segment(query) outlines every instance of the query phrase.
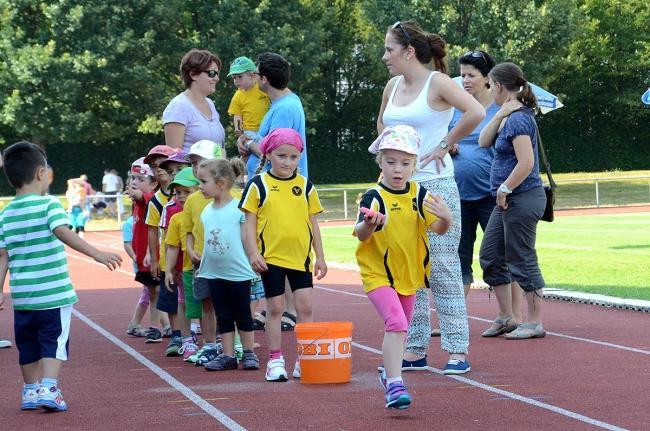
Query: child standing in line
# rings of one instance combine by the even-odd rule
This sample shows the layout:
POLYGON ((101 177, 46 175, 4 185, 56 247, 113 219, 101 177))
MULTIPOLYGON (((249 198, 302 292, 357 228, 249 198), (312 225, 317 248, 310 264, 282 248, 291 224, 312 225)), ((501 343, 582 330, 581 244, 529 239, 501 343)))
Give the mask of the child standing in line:
MULTIPOLYGON (((252 268, 261 275, 267 304, 266 336, 271 355, 266 370, 266 381, 287 381, 287 373, 281 349, 281 319, 285 304, 285 277, 293 292, 299 322, 309 322, 313 321, 312 308, 312 272, 320 279, 326 275, 327 271, 316 214, 323 211, 315 188, 307 178, 297 173, 297 167, 304 145, 300 135, 294 129, 278 128, 263 139, 259 149, 263 154, 259 169, 270 159, 272 169, 252 178, 245 188, 239 207, 246 215, 245 233, 246 247, 252 268), (317 259, 313 262, 312 246, 317 259)), ((296 361, 293 373, 295 378, 300 378, 300 362, 296 361)))
MULTIPOLYGON (((200 215, 205 207, 211 202, 211 198, 206 198, 199 190, 187 197, 183 212, 182 228, 186 235, 186 249, 193 266, 191 271, 184 271, 183 276, 184 286, 191 291, 195 300, 199 305, 198 310, 194 310, 192 315, 187 314, 188 318, 200 318, 204 344, 199 350, 197 345, 191 345, 187 348, 197 350, 187 357, 187 361, 200 366, 216 358, 220 352, 220 346, 217 342, 216 318, 207 280, 194 276, 198 269, 203 251, 203 225, 200 219, 200 215)), ((222 147, 215 142, 207 140, 200 140, 192 145, 190 149, 190 160, 194 177, 198 176, 198 166, 202 161, 222 157, 222 147)))
POLYGON ((145 218, 145 223, 148 228, 148 252, 151 276, 159 284, 150 300, 159 311, 166 314, 170 322, 170 327, 163 327, 162 332, 156 332, 157 328, 149 331, 148 338, 151 342, 161 342, 163 336, 171 338, 172 328, 177 326, 175 311, 167 312, 168 308, 173 310, 173 306, 167 308, 165 291, 161 295, 161 290, 166 290, 164 286, 164 275, 161 268, 165 261, 164 250, 160 248, 160 232, 159 228, 160 218, 163 208, 168 202, 170 198, 168 186, 171 181, 169 174, 159 166, 161 162, 176 154, 178 150, 164 145, 157 145, 150 149, 144 161, 151 169, 158 184, 158 188, 148 203, 145 218))
POLYGON ((165 291, 171 296, 175 294, 177 299, 177 319, 178 329, 175 328, 170 342, 166 352, 166 356, 183 356, 184 360, 197 351, 195 339, 190 333, 190 321, 186 314, 186 304, 190 304, 195 302, 193 295, 185 289, 182 278, 183 266, 191 267, 191 263, 183 245, 185 238, 181 228, 182 213, 187 197, 198 189, 198 181, 192 173, 192 167, 187 167, 176 173, 169 187, 173 194, 173 200, 166 206, 161 219, 161 227, 163 231, 161 247, 165 247, 165 291))
POLYGON ((159 327, 164 327, 167 321, 165 316, 156 309, 155 305, 156 291, 158 283, 151 275, 147 257, 148 253, 148 228, 145 222, 146 209, 158 185, 149 166, 145 162, 143 156, 131 164, 132 184, 127 194, 132 198, 133 216, 133 234, 132 243, 136 258, 137 271, 134 280, 144 285, 147 292, 142 294, 138 305, 145 308, 149 306, 150 320, 150 327, 147 331, 145 343, 162 342, 159 327))
POLYGON ((235 324, 243 345, 242 368, 246 370, 259 369, 259 361, 253 350, 253 329, 250 302, 251 281, 256 277, 248 261, 243 242, 243 231, 244 215, 238 208, 239 200, 234 200, 230 192, 236 177, 244 173, 246 168, 241 159, 236 158, 229 161, 224 159, 203 160, 198 171, 201 191, 205 196, 214 199, 212 203, 204 208, 200 218, 204 228, 204 242, 203 253, 199 270, 199 277, 207 279, 214 307, 216 312, 218 329, 221 336, 223 352, 215 359, 205 364, 206 371, 218 371, 238 369, 238 362, 235 353, 235 324))
POLYGON ((356 253, 365 292, 385 323, 385 333, 382 347, 385 367, 380 373, 380 380, 385 392, 385 407, 403 409, 408 408, 412 401, 404 385, 401 375, 401 364, 404 352, 405 338, 413 312, 416 289, 428 284, 429 262, 427 228, 439 234, 445 234, 451 222, 451 213, 441 197, 428 195, 426 189, 410 179, 415 169, 420 139, 413 127, 400 125, 393 127, 387 127, 369 148, 369 152, 376 155, 376 160, 381 169, 381 180, 377 186, 369 190, 362 196, 358 220, 354 232, 360 241, 356 253))
MULTIPOLYGON (((146 329, 140 326, 142 320, 149 305, 149 296, 146 286, 142 286, 142 292, 141 299, 136 305, 132 319, 127 328, 127 334, 139 337, 146 337, 147 333, 146 329)), ((133 216, 131 215, 123 222, 122 229, 123 247, 128 256, 132 259, 134 273, 138 272, 137 264, 137 260, 133 246, 133 216)), ((129 172, 125 187, 125 194, 129 197, 132 184, 132 174, 129 172)))
POLYGON ((69 206, 68 211, 69 211, 70 225, 73 231, 78 234, 80 238, 84 238, 85 232, 85 225, 87 221, 87 215, 85 209, 87 197, 86 195, 86 191, 80 178, 75 178, 67 180, 66 198, 69 206))
MULTIPOLYGON (((21 406, 21 410, 33 410, 40 407, 52 411, 67 411, 67 405, 58 386, 58 377, 63 361, 67 361, 70 324, 73 305, 78 299, 69 278, 64 244, 90 257, 112 270, 121 265, 121 259, 117 254, 101 252, 70 231, 66 212, 55 197, 46 194, 48 189, 47 163, 45 154, 41 148, 30 142, 22 141, 8 147, 3 154, 3 169, 10 185, 16 190, 16 197, 5 207, 0 215, 0 286, 4 286, 7 270, 10 274, 10 287, 14 312, 15 341, 19 352, 19 362, 24 382, 21 406)), ((0 287, 0 304, 3 302, 0 287)))
MULTIPOLYGON (((178 356, 182 345, 182 336, 190 334, 190 322, 185 316, 185 303, 183 290, 178 288, 178 283, 167 284, 165 280, 167 268, 166 249, 165 242, 170 218, 175 214, 182 211, 183 205, 174 197, 174 190, 171 184, 177 174, 184 168, 189 168, 189 154, 183 150, 179 150, 166 159, 159 162, 159 169, 165 171, 169 184, 168 189, 171 197, 164 205, 159 218, 158 228, 160 239, 160 271, 161 282, 159 296, 156 306, 159 310, 168 314, 172 331, 170 340, 165 351, 166 356, 178 356)), ((193 178, 190 167, 189 175, 193 178)))
MULTIPOLYGON (((270 101, 269 96, 260 89, 255 76, 256 67, 253 61, 247 57, 243 56, 235 59, 231 64, 228 76, 233 78, 234 85, 238 88, 232 98, 228 109, 228 113, 233 116, 233 121, 235 132, 237 137, 244 135, 251 139, 257 138, 260 125, 264 116, 269 109, 270 105, 270 101)), ((250 152, 242 152, 241 156, 246 164, 249 153, 250 152)))

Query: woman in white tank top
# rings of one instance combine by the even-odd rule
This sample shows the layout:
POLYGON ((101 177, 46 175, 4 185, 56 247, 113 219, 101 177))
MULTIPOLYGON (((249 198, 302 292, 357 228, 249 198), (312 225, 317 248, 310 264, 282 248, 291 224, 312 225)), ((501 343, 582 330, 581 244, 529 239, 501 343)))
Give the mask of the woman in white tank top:
MULTIPOLYGON (((393 77, 385 87, 381 107, 377 121, 377 129, 380 134, 384 127, 402 124, 414 127, 423 141, 418 157, 418 169, 413 177, 431 193, 441 195, 452 212, 453 223, 446 235, 439 235, 429 232, 429 246, 431 269, 429 283, 436 306, 441 333, 441 347, 451 355, 443 371, 447 374, 460 374, 471 371, 467 359, 469 336, 467 316, 458 252, 460 236, 460 200, 454 177, 453 166, 449 152, 460 139, 471 132, 485 116, 485 110, 477 101, 458 86, 447 75, 445 43, 439 35, 424 32, 415 21, 396 22, 388 31, 385 38, 385 52, 382 58, 393 77), (448 132, 448 126, 453 116, 454 107, 465 113, 453 129, 448 132)), ((427 365, 426 357, 431 331, 429 302, 426 289, 420 289, 417 294, 413 319, 409 328, 406 353, 403 362, 403 370, 425 369, 427 365)))

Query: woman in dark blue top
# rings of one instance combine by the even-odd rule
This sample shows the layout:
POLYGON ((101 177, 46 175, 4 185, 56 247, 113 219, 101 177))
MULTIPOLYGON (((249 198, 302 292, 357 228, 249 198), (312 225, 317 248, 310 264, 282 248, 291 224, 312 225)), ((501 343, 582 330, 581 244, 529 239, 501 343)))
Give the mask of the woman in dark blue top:
POLYGON ((537 125, 534 117, 537 101, 520 68, 512 63, 502 63, 494 67, 489 74, 489 84, 496 103, 503 106, 481 132, 478 143, 483 147, 494 146, 495 155, 490 174, 491 195, 496 196, 496 206, 492 213, 481 245, 480 260, 485 282, 494 288, 499 306, 499 315, 487 332, 491 337, 505 333, 508 339, 542 338, 545 334, 541 320, 543 279, 538 263, 535 247, 537 225, 545 209, 546 199, 539 173, 537 125), (528 311, 525 321, 517 322, 513 317, 511 286, 516 281, 525 292, 528 311))

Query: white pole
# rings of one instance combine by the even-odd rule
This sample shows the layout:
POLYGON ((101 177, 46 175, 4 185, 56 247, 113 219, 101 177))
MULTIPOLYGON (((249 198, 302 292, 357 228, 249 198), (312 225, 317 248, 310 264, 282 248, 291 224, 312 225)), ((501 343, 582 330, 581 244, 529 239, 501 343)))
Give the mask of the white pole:
POLYGON ((600 207, 599 192, 599 183, 597 179, 595 181, 596 203, 596 206, 597 208, 600 207))
POLYGON ((343 191, 344 215, 344 219, 347 220, 348 218, 348 214, 347 195, 347 191, 345 188, 343 191))

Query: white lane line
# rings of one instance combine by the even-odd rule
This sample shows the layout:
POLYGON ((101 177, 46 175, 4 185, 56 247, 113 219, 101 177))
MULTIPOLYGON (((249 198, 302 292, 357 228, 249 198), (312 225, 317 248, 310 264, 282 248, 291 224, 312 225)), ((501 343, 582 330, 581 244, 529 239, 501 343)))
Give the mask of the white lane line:
POLYGON ((167 372, 106 330, 78 311, 73 309, 73 314, 93 329, 102 335, 127 353, 158 376, 164 381, 183 395, 205 412, 217 420, 229 430, 234 431, 243 431, 247 430, 220 410, 213 406, 189 388, 172 376, 167 372))
MULTIPOLYGON (((492 393, 536 407, 544 409, 603 429, 614 431, 626 431, 626 429, 568 410, 527 397, 522 396, 518 394, 493 387, 464 377, 451 375, 444 375, 441 370, 431 367, 426 367, 430 372, 479 388, 492 393)), ((353 346, 366 351, 380 355, 382 355, 382 351, 356 342, 352 342, 353 346)))
MULTIPOLYGON (((650 355, 650 350, 645 350, 596 340, 547 331, 547 335, 551 335, 562 338, 598 345, 646 355, 650 355)), ((347 292, 335 289, 327 288, 320 286, 314 286, 315 288, 336 293, 359 297, 368 297, 364 294, 359 294, 351 292, 347 292)), ((473 316, 468 316, 469 319, 488 323, 492 323, 492 320, 473 316)), ((431 311, 436 311, 432 307, 431 311)))
MULTIPOLYGON (((202 398, 188 387, 183 384, 161 368, 112 334, 77 310, 73 309, 73 313, 81 320, 127 353, 143 365, 160 377, 164 381, 181 393, 192 402, 208 414, 213 417, 231 431, 246 431, 246 429, 202 398)), ((99 266, 103 265, 91 259, 66 253, 70 257, 91 263, 99 266)), ((118 269, 117 271, 131 276, 134 272, 118 269)))

